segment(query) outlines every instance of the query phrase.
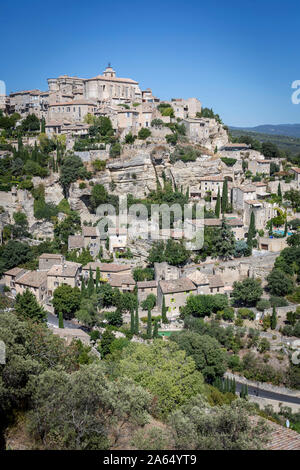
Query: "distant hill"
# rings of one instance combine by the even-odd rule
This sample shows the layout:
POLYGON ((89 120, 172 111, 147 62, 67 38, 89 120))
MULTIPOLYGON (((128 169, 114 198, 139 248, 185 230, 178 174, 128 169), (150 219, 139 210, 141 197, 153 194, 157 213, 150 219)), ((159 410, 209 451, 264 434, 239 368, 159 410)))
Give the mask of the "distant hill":
MULTIPOLYGON (((293 137, 284 135, 264 133, 260 132, 256 132, 253 130, 249 130, 242 128, 230 127, 229 130, 233 137, 239 137, 245 135, 252 137, 252 138, 261 142, 271 142, 277 145, 281 149, 291 155, 300 155, 300 138, 293 137)), ((260 128, 265 126, 258 126, 255 128, 260 128)), ((254 127, 250 129, 255 129, 254 127)))
POLYGON ((280 135, 298 138, 300 138, 300 124, 280 124, 278 125, 267 124, 263 125, 259 125, 254 127, 231 127, 231 129, 238 130, 245 130, 251 132, 262 133, 272 135, 280 135))

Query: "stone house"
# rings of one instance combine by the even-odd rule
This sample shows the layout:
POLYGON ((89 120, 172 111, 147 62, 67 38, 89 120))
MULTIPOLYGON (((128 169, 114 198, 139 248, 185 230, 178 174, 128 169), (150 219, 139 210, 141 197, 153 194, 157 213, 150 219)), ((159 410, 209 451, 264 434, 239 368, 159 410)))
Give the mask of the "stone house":
POLYGON ((131 274, 131 267, 127 265, 122 264, 124 265, 111 263, 90 262, 82 268, 82 273, 85 278, 88 278, 90 269, 91 268, 94 280, 96 277, 96 271, 98 266, 101 275, 101 279, 106 280, 110 282, 111 277, 115 275, 122 275, 122 276, 131 274))
POLYGON ((127 229, 125 228, 108 228, 109 245, 109 249, 110 253, 118 252, 122 252, 126 250, 127 244, 127 229))
POLYGON ((82 235, 84 239, 84 248, 88 248, 92 256, 97 256, 99 252, 101 244, 100 234, 98 228, 98 227, 87 226, 83 226, 82 231, 82 235))
POLYGON ((244 220, 244 225, 249 226, 250 222, 251 212, 253 212, 255 217, 255 223, 256 229, 264 229, 267 222, 276 215, 275 210, 273 204, 264 202, 256 199, 257 200, 249 200, 245 201, 244 215, 243 222, 244 220))
POLYGON ((135 287, 136 283, 131 274, 111 274, 109 281, 110 285, 114 288, 118 288, 121 292, 125 293, 126 292, 133 292, 133 291, 135 287))
POLYGON ((47 278, 48 294, 51 298, 55 289, 59 286, 63 284, 67 284, 73 287, 80 287, 81 283, 80 279, 82 270, 81 264, 73 262, 65 261, 60 265, 53 265, 47 273, 47 278))
POLYGON ((39 258, 39 270, 42 271, 49 271, 52 266, 57 265, 63 264, 65 259, 63 255, 59 254, 51 254, 43 253, 39 258))
POLYGON ((84 237, 79 235, 70 235, 68 238, 68 249, 69 251, 74 250, 78 250, 80 254, 81 253, 84 247, 84 237))
POLYGON ((48 115, 48 120, 60 120, 60 121, 65 119, 71 122, 77 121, 82 122, 87 114, 94 114, 96 110, 96 104, 89 100, 82 99, 80 100, 76 100, 64 102, 56 103, 49 104, 48 115))
POLYGON ((224 176, 218 175, 208 175, 199 178, 200 183, 199 188, 199 189, 201 193, 201 198, 203 198, 209 194, 211 194, 211 199, 213 200, 217 200, 218 190, 220 191, 220 195, 222 195, 223 186, 224 180, 224 176))
POLYGON ((186 129, 186 136, 191 140, 195 142, 199 142, 199 141, 208 139, 209 137, 209 120, 208 120, 204 118, 194 118, 188 117, 190 118, 185 118, 180 122, 184 124, 184 125, 186 129))
POLYGON ((187 277, 193 282, 197 289, 197 295, 211 294, 210 293, 210 282, 206 274, 200 271, 200 270, 197 270, 187 273, 187 277))
POLYGON ((26 270, 21 268, 16 267, 4 272, 4 283, 6 287, 10 288, 12 293, 14 294, 16 293, 15 282, 20 278, 27 272, 26 270))
POLYGON ((189 118, 196 118, 196 114, 201 112, 201 102, 196 98, 190 98, 186 99, 178 98, 172 98, 170 104, 173 108, 175 117, 178 118, 182 119, 189 118))
POLYGON ((257 189, 253 184, 248 184, 246 185, 242 185, 234 187, 232 187, 231 192, 231 201, 233 209, 241 212, 244 210, 245 202, 245 201, 249 200, 253 200, 256 199, 256 195, 257 189))
POLYGON ((259 160, 255 160, 249 161, 248 166, 248 170, 250 170, 254 175, 259 174, 271 175, 270 174, 270 165, 272 161, 273 160, 260 159, 259 160))
POLYGON ((165 300, 165 304, 168 310, 168 317, 178 316, 180 307, 184 306, 186 303, 187 297, 192 294, 197 294, 197 288, 193 282, 189 278, 183 277, 178 279, 172 280, 162 280, 158 282, 157 297, 157 304, 160 310, 162 308, 163 298, 164 296, 165 300))
POLYGON ((138 296, 138 301, 141 302, 145 300, 146 300, 147 296, 151 294, 154 294, 157 298, 157 281, 155 280, 152 280, 148 281, 141 281, 137 282, 138 296))
POLYGON ((32 292, 35 296, 38 302, 42 303, 46 300, 48 295, 47 292, 47 271, 29 271, 15 281, 15 288, 16 294, 23 294, 27 289, 32 292))
POLYGON ((209 288, 210 294, 216 294, 218 293, 223 294, 224 292, 224 283, 220 275, 214 275, 212 276, 208 276, 209 284, 209 288))
MULTIPOLYGON (((244 225, 242 220, 237 218, 226 218, 227 223, 231 228, 233 232, 236 239, 237 240, 243 240, 244 238, 245 231, 244 229, 244 225)), ((209 219, 204 219, 204 226, 207 227, 220 227, 222 223, 222 219, 212 218, 207 218, 209 219)))
POLYGON ((155 280, 159 281, 162 280, 175 280, 179 278, 179 270, 176 266, 172 266, 170 265, 166 262, 161 262, 163 263, 154 263, 154 273, 155 280))
POLYGON ((268 237, 258 237, 258 247, 260 250, 264 250, 272 252, 279 252, 288 246, 287 243, 287 237, 282 238, 268 237))
MULTIPOLYGON (((223 146, 222 146, 220 150, 222 151, 229 152, 239 152, 248 150, 250 147, 250 146, 244 143, 228 143, 223 146)), ((235 158, 236 158, 235 155, 231 155, 235 158)))

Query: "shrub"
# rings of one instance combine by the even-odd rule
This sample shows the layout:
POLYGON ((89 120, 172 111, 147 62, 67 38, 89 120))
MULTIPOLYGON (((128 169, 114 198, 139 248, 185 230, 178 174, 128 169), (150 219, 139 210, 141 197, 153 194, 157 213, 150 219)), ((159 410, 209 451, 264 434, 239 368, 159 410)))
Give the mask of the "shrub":
POLYGON ((239 308, 238 311, 238 317, 244 319, 254 320, 255 319, 255 315, 253 311, 247 308, 239 308))
POLYGON ((138 138, 141 140, 145 140, 151 135, 151 131, 147 128, 143 128, 139 130, 138 134, 138 138))

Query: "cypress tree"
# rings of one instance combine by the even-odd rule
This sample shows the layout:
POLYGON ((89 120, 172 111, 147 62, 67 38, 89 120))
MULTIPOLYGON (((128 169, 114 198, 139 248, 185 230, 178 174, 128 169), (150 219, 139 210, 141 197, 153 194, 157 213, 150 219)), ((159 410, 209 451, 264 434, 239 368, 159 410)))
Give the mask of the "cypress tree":
POLYGON ((100 270, 98 266, 96 269, 96 278, 95 282, 96 292, 100 284, 100 270))
POLYGON ((152 310, 148 309, 147 327, 147 338, 150 339, 151 339, 152 335, 152 320, 151 311, 152 310))
POLYGON ((226 179, 225 180, 223 184, 222 196, 222 200, 221 205, 223 215, 226 212, 228 208, 228 183, 226 179))
POLYGON ((59 313, 59 328, 64 328, 64 325, 63 314, 61 310, 59 313))
POLYGON ((135 332, 135 318, 134 311, 135 310, 131 309, 131 314, 130 327, 130 331, 133 335, 135 332))
POLYGON ((82 276, 81 285, 81 298, 84 298, 86 295, 86 287, 84 278, 82 276))
POLYGON ((284 236, 288 235, 287 234, 288 229, 287 224, 287 220, 285 221, 284 236))
POLYGON ((277 194, 281 203, 282 200, 282 195, 280 182, 279 181, 278 187, 277 194))
POLYGON ((165 298, 163 295, 162 311, 162 322, 166 324, 167 323, 168 323, 167 313, 167 309, 165 303, 165 298))
POLYGON ((139 321, 138 306, 138 302, 137 302, 135 314, 135 330, 134 332, 137 336, 139 333, 139 321))
POLYGON ((215 209, 215 214, 218 219, 220 216, 221 205, 220 188, 218 188, 218 192, 216 204, 215 209))
POLYGON ((93 294, 94 290, 94 283, 92 271, 90 266, 89 277, 87 288, 88 297, 89 296, 91 296, 93 294))
POLYGON ((154 339, 159 337, 158 330, 158 322, 157 319, 154 323, 153 338, 154 339))
POLYGON ((271 329, 274 330, 276 329, 277 323, 277 318, 275 306, 273 306, 273 309, 271 319, 271 329))
POLYGON ((256 231, 255 226, 255 216, 253 211, 252 210, 250 218, 249 231, 248 229, 247 243, 250 249, 253 245, 253 239, 255 236, 256 231))
POLYGON ((269 234, 270 236, 273 235, 273 223, 272 218, 270 222, 269 234))
POLYGON ((186 191, 186 197, 188 201, 189 198, 189 186, 186 191))

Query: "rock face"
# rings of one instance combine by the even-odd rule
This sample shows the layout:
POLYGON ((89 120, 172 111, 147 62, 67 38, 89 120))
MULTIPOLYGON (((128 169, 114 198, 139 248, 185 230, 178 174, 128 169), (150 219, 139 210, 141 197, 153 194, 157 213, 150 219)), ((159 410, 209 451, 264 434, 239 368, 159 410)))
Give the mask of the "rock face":
POLYGON ((115 185, 115 194, 126 194, 130 193, 137 197, 143 197, 151 190, 156 189, 156 175, 154 167, 151 160, 150 153, 140 153, 131 159, 114 161, 107 164, 107 169, 109 170, 112 183, 115 185))

